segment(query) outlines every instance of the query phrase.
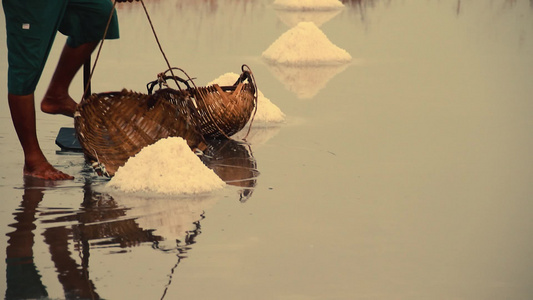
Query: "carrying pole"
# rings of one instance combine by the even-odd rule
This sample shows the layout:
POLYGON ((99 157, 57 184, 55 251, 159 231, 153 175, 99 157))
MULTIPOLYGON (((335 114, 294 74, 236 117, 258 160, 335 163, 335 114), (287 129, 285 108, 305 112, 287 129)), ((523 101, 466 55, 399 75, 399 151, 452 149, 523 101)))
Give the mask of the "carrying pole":
POLYGON ((83 97, 84 99, 88 98, 91 94, 91 85, 90 81, 91 73, 91 60, 90 55, 84 63, 83 68, 83 84, 84 92, 83 97))

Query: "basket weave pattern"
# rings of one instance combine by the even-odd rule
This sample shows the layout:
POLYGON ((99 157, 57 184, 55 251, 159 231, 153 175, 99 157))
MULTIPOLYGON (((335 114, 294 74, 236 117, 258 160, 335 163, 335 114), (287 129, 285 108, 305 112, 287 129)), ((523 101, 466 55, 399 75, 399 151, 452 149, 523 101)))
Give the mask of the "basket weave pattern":
POLYGON ((110 177, 133 156, 143 148, 154 143, 160 139, 168 137, 181 137, 186 140, 191 149, 207 150, 205 139, 228 138, 243 129, 250 119, 254 108, 257 109, 257 97, 255 81, 248 67, 243 65, 243 72, 233 86, 220 86, 216 84, 206 87, 196 87, 192 79, 184 80, 176 76, 165 76, 164 73, 158 75, 158 79, 148 84, 148 95, 126 90, 95 94, 81 101, 77 108, 75 116, 75 126, 78 139, 82 147, 86 159, 95 169, 98 174, 110 177), (178 90, 169 88, 165 80, 170 78, 182 82, 188 88, 178 90), (153 88, 158 83, 159 89, 152 93, 153 88), (188 85, 189 80, 194 87, 188 85))
POLYGON ((97 164, 102 169, 95 168, 100 175, 112 176, 120 166, 124 165, 128 158, 135 155, 144 147, 150 145, 163 138, 176 136, 184 138, 190 147, 204 150, 206 146, 196 121, 197 118, 191 116, 192 110, 188 112, 184 109, 180 111, 176 110, 176 106, 165 100, 154 95, 148 95, 124 90, 120 92, 115 92, 95 94, 81 101, 77 108, 75 119, 75 128, 86 159, 90 164, 97 164))
POLYGON ((229 137, 243 129, 248 122, 255 106, 255 90, 252 84, 242 82, 232 86, 221 87, 216 84, 206 87, 192 88, 180 91, 168 88, 158 90, 153 94, 165 99, 174 105, 178 111, 182 112, 191 108, 183 102, 192 102, 195 107, 195 113, 190 113, 191 116, 197 119, 202 135, 207 138, 229 137))
POLYGON ((201 87, 196 89, 194 97, 196 100, 200 117, 200 125, 203 135, 207 138, 215 138, 221 136, 229 137, 242 130, 249 120, 255 105, 254 98, 255 91, 253 86, 248 83, 240 83, 236 86, 230 87, 221 87, 216 84, 208 87, 201 87))

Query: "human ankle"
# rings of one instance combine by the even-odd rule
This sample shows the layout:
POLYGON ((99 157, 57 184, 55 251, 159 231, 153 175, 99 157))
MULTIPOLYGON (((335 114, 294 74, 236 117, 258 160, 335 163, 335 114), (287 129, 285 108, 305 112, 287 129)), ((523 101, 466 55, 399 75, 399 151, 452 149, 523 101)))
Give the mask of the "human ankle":
POLYGON ((52 114, 61 114, 66 116, 73 117, 77 104, 68 94, 64 95, 56 96, 50 95, 52 94, 47 93, 41 102, 41 111, 45 113, 52 114))

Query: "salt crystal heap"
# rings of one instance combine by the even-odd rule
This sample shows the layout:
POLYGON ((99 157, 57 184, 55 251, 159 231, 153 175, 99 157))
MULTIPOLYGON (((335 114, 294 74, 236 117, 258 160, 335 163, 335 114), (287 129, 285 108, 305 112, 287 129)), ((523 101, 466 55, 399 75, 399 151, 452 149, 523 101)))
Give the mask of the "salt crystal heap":
POLYGON ((340 1, 336 0, 276 0, 273 4, 276 9, 295 10, 331 10, 342 9, 344 6, 340 1))
MULTIPOLYGON (((273 123, 279 123, 285 121, 285 114, 274 104, 267 98, 264 95, 260 90, 258 90, 257 111, 254 118, 254 122, 273 123)), ((211 82, 207 84, 209 86, 216 83, 221 86, 231 86, 236 82, 240 75, 231 72, 222 75, 217 78, 211 82)))
POLYGON ((352 58, 348 52, 334 45, 320 29, 312 22, 300 22, 298 25, 283 34, 266 50, 262 53, 262 57, 266 60, 272 63, 297 66, 322 65, 327 65, 342 64, 351 61, 352 58))
POLYGON ((180 137, 169 137, 171 138, 162 139, 151 145, 144 148, 137 154, 129 159, 124 166, 120 167, 107 185, 124 192, 141 192, 171 194, 196 194, 208 192, 225 187, 225 184, 213 171, 206 167, 196 155, 191 150, 184 139, 180 137))

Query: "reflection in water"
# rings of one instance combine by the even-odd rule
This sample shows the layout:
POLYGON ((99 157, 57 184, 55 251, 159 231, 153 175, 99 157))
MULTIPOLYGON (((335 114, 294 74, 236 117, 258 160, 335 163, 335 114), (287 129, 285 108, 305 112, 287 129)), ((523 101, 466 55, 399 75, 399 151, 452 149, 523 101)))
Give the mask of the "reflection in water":
POLYGON ((281 21, 290 27, 294 27, 301 22, 313 22, 319 27, 339 14, 342 10, 335 10, 317 11, 309 10, 303 11, 287 10, 283 10, 277 9, 276 12, 277 15, 281 21))
MULTIPOLYGON (((100 299, 95 286, 90 278, 89 269, 90 250, 106 250, 111 254, 124 252, 124 248, 134 247, 149 242, 154 250, 177 254, 177 263, 170 268, 169 281, 164 287, 163 298, 172 281, 172 274, 202 231, 200 223, 204 216, 205 210, 215 204, 217 199, 214 195, 208 194, 178 198, 139 197, 118 193, 117 195, 97 192, 92 189, 93 181, 88 177, 83 187, 84 194, 80 209, 75 210, 39 209, 39 205, 43 199, 45 189, 55 188, 53 183, 33 178, 25 178, 24 191, 19 209, 13 213, 16 222, 10 226, 15 230, 7 234, 9 241, 6 249, 7 281, 6 299, 27 299, 48 297, 48 293, 33 259, 34 232, 37 222, 48 225, 43 232, 44 241, 48 246, 50 257, 54 265, 58 280, 62 287, 66 299, 100 299), (75 256, 71 251, 70 245, 78 252, 81 262, 76 261, 75 256)), ((249 144, 232 140, 211 141, 203 160, 219 176, 229 184, 243 188, 240 192, 240 201, 244 202, 251 197, 259 172, 249 144)))
POLYGON ((233 136, 236 140, 243 140, 247 134, 246 141, 256 149, 265 144, 269 140, 278 134, 281 129, 280 124, 272 123, 268 123, 258 124, 258 122, 254 122, 250 130, 250 123, 242 130, 233 136))
MULTIPOLYGON (((374 60, 382 63, 365 66, 369 74, 385 75, 380 81, 369 79, 346 90, 370 97, 364 101, 344 101, 349 106, 328 107, 327 116, 341 112, 342 123, 316 119, 327 133, 348 125, 366 124, 353 140, 331 136, 321 138, 317 147, 311 139, 302 145, 311 149, 341 142, 347 151, 337 151, 337 158, 301 168, 300 162, 322 158, 307 150, 280 159, 275 165, 294 166, 294 176, 305 181, 286 183, 276 180, 275 193, 253 193, 269 200, 244 211, 239 218, 225 216, 234 206, 218 207, 196 217, 199 221, 189 224, 189 235, 173 242, 175 247, 159 265, 150 265, 151 271, 168 276, 158 281, 158 296, 165 295, 164 288, 181 284, 168 298, 217 298, 200 296, 218 294, 223 298, 246 299, 253 294, 273 299, 352 298, 392 298, 449 299, 526 298, 531 294, 530 275, 531 227, 529 171, 531 136, 524 126, 529 125, 527 78, 531 77, 531 14, 528 1, 516 1, 512 14, 502 14, 504 1, 399 1, 387 8, 388 0, 343 1, 367 8, 367 21, 372 24, 363 53, 375 53, 374 60), (438 49, 422 41, 418 52, 396 54, 395 40, 414 46, 421 36, 404 29, 417 29, 419 13, 435 18, 426 29, 437 37, 447 37, 445 45, 458 45, 458 54, 466 58, 447 66, 444 61, 420 59, 418 55, 438 49), (181 276, 176 275, 186 270, 180 262, 188 250, 199 256, 185 260, 191 273, 181 276), (223 221, 224 232, 209 227, 204 217, 223 221), (355 117, 340 110, 364 105, 355 117), (526 40, 523 45, 505 43, 521 36, 526 40), (440 68, 451 72, 429 72, 434 78, 426 78, 426 71, 440 68), (317 235, 328 236, 328 243, 316 242, 317 235), (339 201, 322 201, 324 193, 339 201), (405 59, 405 63, 388 62, 389 58, 405 59), (461 3, 460 18, 455 17, 457 3, 461 3), (322 184, 326 175, 332 178, 329 186, 322 184), (357 156, 348 148, 359 145, 357 156), (276 220, 268 216, 283 216, 283 223, 276 220), (293 197, 295 201, 284 201, 280 196, 293 197), (207 286, 217 291, 200 293, 207 286), (230 237, 226 228, 237 228, 230 237), (418 90, 418 83, 432 83, 418 90), (190 246, 196 239, 203 247, 190 246), (299 218, 290 218, 296 210, 299 218), (410 62, 418 63, 412 71, 410 62)), ((156 254, 168 252, 156 224, 148 225, 139 220, 142 212, 126 205, 127 200, 84 187, 84 198, 78 194, 72 211, 60 215, 43 207, 49 201, 62 200, 76 189, 71 187, 57 193, 43 183, 26 183, 19 207, 5 215, 9 242, 6 249, 7 298, 64 298, 63 293, 69 297, 110 298, 106 290, 147 289, 146 277, 114 288, 124 278, 100 276, 97 258, 118 261, 114 273, 127 272, 129 259, 149 264, 156 254)), ((285 135, 273 143, 267 143, 262 155, 274 156, 279 149, 295 146, 290 136, 285 135)), ((342 26, 348 30, 357 20, 356 9, 347 9, 334 20, 344 18, 342 26)), ((316 114, 318 105, 297 111, 304 120, 316 114)), ((308 126, 293 126, 289 134, 306 137, 308 126)), ((248 140, 257 154, 254 130, 263 130, 254 126, 248 140)), ((325 88, 320 93, 340 95, 339 91, 325 88)), ((177 20, 182 13, 169 9, 169 13, 177 20)), ((342 75, 358 75, 348 68, 342 75)), ((12 188, 7 179, 3 192, 12 188)), ((200 16, 182 14, 187 20, 200 16)), ((286 94, 270 92, 273 98, 286 94)), ((217 26, 214 36, 225 29, 217 26)), ((224 38, 238 29, 230 28, 224 38)))
POLYGON ((378 2, 384 2, 389 3, 392 1, 390 0, 341 0, 342 3, 347 6, 358 7, 364 7, 373 6, 378 2))
MULTIPOLYGON (((146 0, 145 3, 150 14, 159 16, 152 19, 159 36, 178 36, 180 41, 191 43, 196 46, 205 44, 211 47, 216 47, 217 52, 222 51, 221 47, 226 46, 230 47, 237 46, 242 42, 248 42, 256 36, 257 32, 251 32, 245 25, 250 23, 255 18, 264 14, 264 1, 234 0, 163 0, 146 0), (165 34, 166 30, 173 34, 165 34), (205 37, 198 40, 198 36, 205 37), (227 41, 233 41, 229 45, 227 41), (236 30, 226 30, 231 28, 236 30)), ((135 2, 118 6, 119 20, 128 13, 128 20, 136 19, 130 26, 134 26, 140 35, 152 35, 146 21, 146 17, 139 4, 135 2)), ((169 40, 162 40, 163 45, 173 43, 169 40)), ((165 47, 169 52, 174 50, 165 47)))
MULTIPOLYGON (((43 200, 44 190, 53 186, 49 182, 33 178, 25 178, 24 191, 20 207, 14 214, 16 223, 10 226, 16 228, 14 232, 8 233, 9 238, 8 245, 6 249, 7 281, 6 299, 23 299, 42 298, 48 295, 45 287, 42 283, 39 273, 33 261, 34 230, 36 226, 37 216, 39 203, 43 200)), ((73 230, 65 227, 47 228, 43 234, 45 242, 49 247, 50 254, 58 275, 58 279, 63 288, 66 300, 79 298, 88 299, 98 299, 99 297, 92 282, 89 278, 88 269, 88 249, 84 248, 81 267, 72 257, 68 247, 73 230)), ((88 245, 86 240, 80 244, 88 245)))
POLYGON ((7 286, 5 298, 10 299, 42 298, 48 296, 45 286, 42 283, 40 275, 33 260, 33 255, 34 233, 37 208, 39 203, 43 197, 43 191, 45 188, 44 181, 40 181, 32 178, 31 181, 38 181, 33 183, 25 179, 25 191, 19 209, 13 213, 16 223, 9 225, 16 230, 7 234, 9 238, 6 250, 6 274, 7 286))
POLYGON ((296 94, 299 99, 312 99, 319 91, 323 89, 332 78, 346 69, 348 65, 344 64, 340 65, 310 66, 291 66, 267 63, 267 65, 272 74, 290 91, 296 94))
POLYGON ((202 157, 202 161, 211 169, 223 180, 228 184, 235 186, 245 188, 240 191, 240 202, 246 202, 252 195, 259 173, 257 169, 257 164, 252 152, 250 145, 244 142, 240 142, 230 139, 220 139, 218 140, 212 140, 208 142, 208 148, 202 157))
POLYGON ((391 0, 342 0, 341 2, 346 6, 350 8, 348 11, 351 12, 355 12, 360 15, 360 18, 362 22, 366 21, 367 17, 366 15, 369 8, 373 8, 378 2, 383 3, 390 4, 391 0))
MULTIPOLYGON (((74 223, 73 227, 59 226, 46 228, 43 233, 44 241, 48 246, 49 252, 66 299, 96 299, 100 298, 89 275, 89 265, 90 249, 106 248, 104 249, 133 247, 147 242, 152 243, 152 249, 168 250, 159 248, 159 243, 164 240, 162 236, 154 234, 154 227, 142 228, 136 218, 129 218, 128 214, 132 207, 122 206, 109 195, 92 191, 90 182, 84 186, 84 196, 82 207, 78 212, 42 221, 42 223, 55 224, 66 222, 74 223), (72 244, 81 258, 81 266, 75 259, 68 247, 72 244)), ((43 284, 38 270, 33 261, 34 229, 39 218, 56 215, 57 211, 39 211, 38 207, 43 198, 45 189, 52 187, 48 182, 32 178, 26 178, 23 197, 20 207, 14 214, 16 223, 10 225, 16 230, 6 235, 10 238, 6 250, 7 260, 7 282, 6 299, 34 299, 48 296, 46 288, 43 284)), ((199 219, 192 222, 192 229, 186 232, 182 240, 176 239, 174 249, 177 253, 179 263, 200 233, 199 219)), ((180 219, 181 215, 172 215, 171 218, 180 219)), ((176 263, 171 272, 176 268, 176 263)))
POLYGON ((192 233, 196 236, 199 229, 199 223, 204 217, 205 210, 211 207, 216 203, 217 199, 211 195, 191 196, 180 198, 174 198, 142 196, 136 196, 135 194, 113 193, 113 198, 119 206, 127 208, 125 212, 128 221, 132 221, 138 233, 143 233, 143 236, 135 236, 125 237, 131 244, 128 246, 133 246, 147 241, 152 242, 160 249, 173 250, 174 245, 174 241, 185 240, 192 233), (148 240, 142 240, 145 238, 144 233, 149 233, 150 237, 148 240), (163 241, 170 242, 169 246, 165 245, 163 241))

